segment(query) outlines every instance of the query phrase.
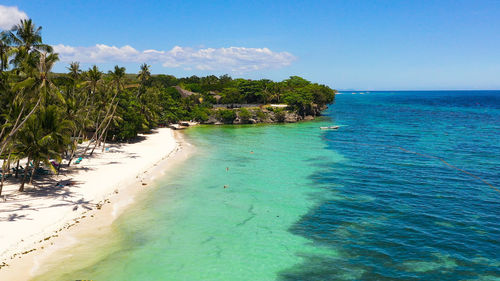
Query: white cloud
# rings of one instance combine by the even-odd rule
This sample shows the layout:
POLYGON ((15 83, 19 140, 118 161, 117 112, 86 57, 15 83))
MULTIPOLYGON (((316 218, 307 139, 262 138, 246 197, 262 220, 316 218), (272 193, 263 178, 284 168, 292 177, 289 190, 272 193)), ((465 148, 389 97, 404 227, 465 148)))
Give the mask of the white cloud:
POLYGON ((287 52, 274 52, 267 48, 254 48, 238 47, 197 49, 177 46, 168 51, 150 50, 139 51, 128 45, 122 47, 110 46, 99 44, 89 47, 74 47, 60 44, 54 46, 54 51, 58 53, 62 62, 78 61, 84 63, 144 63, 156 63, 161 64, 166 67, 182 67, 187 70, 193 68, 198 70, 221 71, 228 71, 238 73, 253 71, 264 69, 281 68, 289 65, 296 59, 293 55, 287 52))
POLYGON ((17 7, 13 6, 6 6, 0 5, 0 29, 6 30, 11 29, 14 25, 18 24, 21 19, 27 19, 28 17, 26 13, 22 11, 20 11, 17 7))

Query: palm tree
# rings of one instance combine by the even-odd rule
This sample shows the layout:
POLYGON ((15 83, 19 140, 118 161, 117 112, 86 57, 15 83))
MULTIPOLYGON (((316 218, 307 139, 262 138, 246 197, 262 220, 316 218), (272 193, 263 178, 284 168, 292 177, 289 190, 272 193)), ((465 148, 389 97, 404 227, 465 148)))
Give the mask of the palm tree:
MULTIPOLYGON (((23 105, 15 121, 11 127, 10 132, 6 135, 1 135, 0 150, 0 155, 2 155, 5 150, 7 144, 18 130, 22 128, 26 121, 37 111, 39 106, 44 105, 47 99, 55 97, 58 101, 63 101, 62 95, 59 92, 49 78, 49 74, 53 66, 58 59, 58 55, 53 53, 48 54, 44 53, 36 53, 39 60, 36 69, 30 71, 30 75, 21 81, 15 84, 13 88, 18 93, 13 101, 23 105), (24 112, 31 107, 31 109, 28 114, 23 117, 24 112)), ((28 55, 31 56, 35 56, 35 53, 28 55)))
POLYGON ((9 40, 8 33, 4 31, 0 33, 0 72, 2 72, 8 68, 8 60, 12 49, 9 43, 9 40))
POLYGON ((115 71, 109 71, 108 73, 110 76, 115 88, 115 94, 114 99, 118 93, 119 92, 123 89, 124 85, 124 80, 126 72, 124 71, 126 71, 125 67, 120 67, 117 65, 115 65, 114 70, 115 71))
POLYGON ((79 62, 71 62, 69 66, 67 68, 69 71, 68 75, 75 81, 77 81, 80 77, 81 73, 82 75, 82 69, 81 71, 79 62))
POLYGON ((140 82, 140 85, 137 97, 139 97, 145 92, 145 88, 147 83, 151 77, 150 68, 151 66, 145 63, 140 66, 140 70, 137 76, 140 82))
POLYGON ((36 150, 36 145, 39 129, 36 122, 36 116, 31 116, 27 121, 25 126, 16 136, 15 143, 14 143, 16 151, 22 152, 22 156, 20 155, 18 159, 25 157, 27 157, 26 167, 22 176, 21 183, 19 191, 23 193, 26 180, 28 175, 29 169, 29 163, 31 163, 32 157, 36 150))
MULTIPOLYGON (((95 105, 96 101, 96 98, 99 87, 103 85, 103 81, 102 77, 103 73, 102 73, 95 64, 93 67, 89 69, 86 73, 86 80, 84 84, 85 88, 89 91, 88 92, 84 105, 86 108, 90 99, 90 105, 87 110, 87 114, 85 119, 88 119, 91 112, 91 110, 95 110, 99 112, 98 107, 97 109, 95 105)), ((97 114, 97 117, 95 121, 95 127, 97 128, 99 120, 100 114, 97 114)))
POLYGON ((91 94, 95 94, 96 90, 98 86, 102 80, 102 73, 95 64, 86 72, 86 84, 91 94))
MULTIPOLYGON (((126 71, 125 67, 120 67, 116 65, 114 68, 114 71, 109 71, 108 74, 110 77, 111 89, 113 92, 113 96, 109 102, 106 99, 105 103, 108 104, 106 112, 102 120, 97 127, 90 141, 95 140, 95 143, 90 155, 92 155, 96 147, 100 142, 104 136, 109 125, 107 124, 112 120, 116 110, 115 100, 119 93, 123 90, 126 71)), ((91 142, 89 142, 86 148, 83 153, 84 156, 90 146, 91 142)))
POLYGON ((7 144, 14 135, 35 112, 42 103, 49 97, 50 92, 58 96, 58 91, 51 91, 55 87, 50 81, 48 77, 52 67, 58 59, 57 54, 47 53, 52 51, 52 47, 42 43, 41 34, 41 27, 36 27, 31 20, 22 20, 7 33, 3 40, 13 44, 12 51, 16 53, 13 62, 14 66, 18 66, 17 73, 19 78, 11 89, 17 93, 12 103, 22 104, 22 107, 16 119, 11 120, 10 125, 7 122, 0 133, 0 156, 4 152, 7 144), (10 127, 10 133, 6 133, 6 127, 10 127), (29 110, 28 115, 24 113, 29 110))
POLYGON ((62 159, 61 155, 67 148, 71 141, 71 137, 74 130, 74 122, 66 118, 63 109, 55 105, 50 105, 39 114, 38 119, 43 135, 38 141, 39 145, 42 149, 41 150, 43 158, 41 157, 36 163, 42 161, 49 167, 53 169, 53 166, 49 164, 49 159, 55 159, 60 163, 62 159))
MULTIPOLYGON (((73 147, 68 163, 69 167, 75 154, 75 149, 78 142, 84 133, 88 125, 92 122, 90 118, 92 111, 96 112, 95 125, 96 132, 99 125, 101 110, 101 104, 106 104, 107 100, 105 100, 101 103, 98 99, 97 93, 101 91, 102 86, 104 86, 103 74, 96 65, 94 65, 86 71, 83 76, 85 80, 81 85, 82 86, 84 103, 79 112, 79 117, 76 121, 76 125, 80 128, 77 136, 74 140, 73 147), (85 112, 85 116, 83 116, 83 112, 85 112)), ((75 69, 75 63, 72 63, 68 69, 70 70, 69 75, 72 75, 73 69, 75 69)), ((90 145, 90 141, 82 155, 86 155, 85 154, 90 145)), ((91 140, 92 141, 95 137, 95 133, 91 140)))
POLYGON ((33 23, 31 19, 23 19, 9 31, 8 34, 9 39, 16 48, 16 55, 13 61, 13 65, 20 65, 23 60, 33 51, 42 52, 52 52, 52 46, 45 44, 43 44, 41 34, 42 27, 38 27, 33 23))
POLYGON ((65 118, 64 114, 62 109, 56 105, 53 104, 41 109, 36 115, 31 116, 16 138, 16 147, 17 151, 22 151, 28 158, 25 171, 21 183, 19 191, 24 191, 24 185, 28 179, 28 175, 31 170, 30 184, 41 161, 48 167, 54 170, 54 167, 50 164, 50 159, 55 159, 60 162, 62 153, 71 141, 71 135, 74 125, 72 121, 65 118))
POLYGON ((151 66, 145 63, 140 66, 140 70, 137 76, 138 80, 139 78, 140 84, 136 97, 137 98, 140 105, 142 115, 146 112, 144 94, 148 93, 147 92, 147 86, 149 83, 151 77, 150 68, 151 66))
POLYGON ((10 152, 7 158, 4 158, 4 161, 2 166, 2 170, 0 184, 0 196, 1 196, 4 183, 4 181, 6 177, 6 175, 9 169, 11 158, 11 154, 10 152))
POLYGON ((140 70, 137 76, 142 85, 145 85, 148 80, 149 80, 151 76, 150 69, 151 66, 146 64, 147 63, 143 63, 140 67, 140 70))

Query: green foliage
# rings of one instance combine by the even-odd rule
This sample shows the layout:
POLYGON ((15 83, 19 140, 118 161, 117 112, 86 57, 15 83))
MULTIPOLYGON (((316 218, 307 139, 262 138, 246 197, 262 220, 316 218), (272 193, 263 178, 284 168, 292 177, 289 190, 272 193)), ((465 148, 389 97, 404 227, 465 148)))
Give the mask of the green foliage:
POLYGON ((170 75, 158 74, 160 75, 151 76, 151 84, 155 87, 161 87, 165 88, 173 86, 178 85, 178 81, 177 78, 171 75, 170 75))
POLYGON ((252 116, 251 112, 248 110, 244 108, 241 108, 238 113, 239 118, 240 118, 243 123, 248 123, 252 116))
POLYGON ((275 108, 274 111, 274 115, 278 123, 279 122, 284 122, 285 120, 286 115, 286 111, 282 108, 275 108))
POLYGON ((256 116, 261 120, 266 120, 268 117, 267 113, 263 112, 262 110, 258 110, 257 112, 256 110, 256 116))
POLYGON ((225 104, 229 104, 236 103, 244 102, 243 97, 240 93, 239 89, 234 87, 223 88, 221 95, 222 96, 221 103, 225 104))
POLYGON ((200 106, 196 106, 192 111, 191 117, 190 119, 200 122, 204 122, 208 120, 209 118, 210 112, 211 114, 210 109, 200 106))
POLYGON ((218 119, 224 123, 229 124, 233 122, 236 118, 237 116, 235 111, 233 110, 227 110, 223 109, 225 110, 218 110, 216 114, 217 119, 218 119))
POLYGON ((141 112, 141 108, 134 94, 129 91, 124 91, 118 97, 118 106, 116 116, 118 116, 113 122, 111 127, 109 131, 109 136, 111 139, 121 141, 135 138, 139 132, 148 130, 148 126, 142 126, 147 124, 145 116, 141 112))
POLYGON ((189 83, 191 84, 186 84, 184 85, 184 89, 186 89, 186 90, 199 93, 202 92, 202 86, 200 84, 194 83, 189 83))

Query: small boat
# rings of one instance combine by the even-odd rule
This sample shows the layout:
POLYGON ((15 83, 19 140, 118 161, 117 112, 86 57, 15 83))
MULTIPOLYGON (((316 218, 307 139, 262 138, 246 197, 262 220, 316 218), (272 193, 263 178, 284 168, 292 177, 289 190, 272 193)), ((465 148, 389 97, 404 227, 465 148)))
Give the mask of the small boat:
POLYGON ((329 126, 325 127, 320 127, 321 130, 336 130, 340 127, 338 126, 329 126))

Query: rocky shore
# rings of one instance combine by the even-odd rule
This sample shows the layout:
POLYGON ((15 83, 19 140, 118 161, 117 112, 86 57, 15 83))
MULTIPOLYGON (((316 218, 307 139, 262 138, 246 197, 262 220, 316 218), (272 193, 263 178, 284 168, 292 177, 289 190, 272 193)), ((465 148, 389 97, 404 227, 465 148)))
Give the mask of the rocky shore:
POLYGON ((200 122, 203 124, 212 124, 216 125, 225 124, 246 124, 269 123, 296 123, 296 122, 312 120, 316 117, 321 115, 321 112, 327 108, 327 106, 320 107, 314 106, 311 111, 314 114, 300 114, 296 111, 283 108, 261 107, 230 109, 218 109, 214 110, 207 120, 200 122))

